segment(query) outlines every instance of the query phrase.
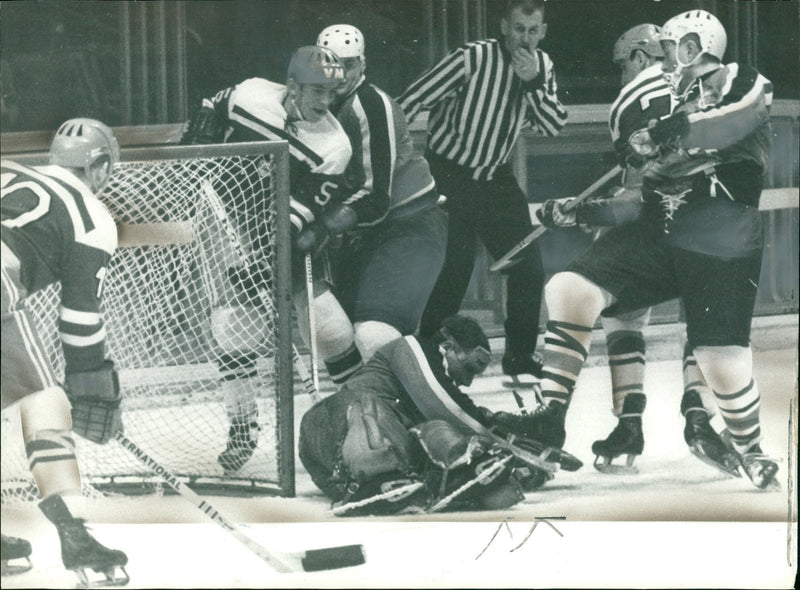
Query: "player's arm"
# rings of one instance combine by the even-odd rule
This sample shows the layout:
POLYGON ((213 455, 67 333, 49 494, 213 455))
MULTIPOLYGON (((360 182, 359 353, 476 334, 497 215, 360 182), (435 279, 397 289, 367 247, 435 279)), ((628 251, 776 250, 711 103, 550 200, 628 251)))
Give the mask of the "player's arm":
POLYGON ((354 191, 343 202, 353 209, 359 226, 369 226, 378 223, 385 218, 389 211, 391 185, 397 151, 397 140, 407 128, 403 112, 393 100, 372 86, 363 86, 356 95, 351 105, 340 114, 340 120, 354 148, 354 154, 348 166, 347 177, 353 180, 354 191))
POLYGON ((217 93, 213 98, 203 98, 201 104, 187 124, 180 142, 183 145, 206 144, 219 143, 223 142, 227 125, 228 102, 234 88, 227 88, 217 93))
POLYGON ((556 78, 553 64, 549 56, 538 48, 535 56, 539 61, 538 74, 531 80, 523 83, 526 99, 530 108, 526 112, 526 120, 532 127, 545 136, 553 136, 558 134, 565 124, 567 119, 567 111, 558 99, 556 78))
POLYGON ((75 240, 66 259, 72 263, 63 270, 61 302, 58 323, 58 328, 66 363, 65 374, 65 390, 72 406, 72 424, 74 432, 99 445, 108 442, 121 427, 121 395, 117 373, 111 360, 105 358, 105 342, 106 334, 100 306, 109 263, 117 244, 116 226, 110 216, 97 210, 99 203, 89 202, 87 207, 95 227, 75 240))
POLYGON ((469 396, 460 391, 446 374, 440 360, 434 359, 435 353, 428 347, 433 345, 422 345, 418 339, 409 336, 395 341, 391 354, 387 355, 393 373, 426 419, 442 419, 452 422, 456 420, 476 432, 480 432, 487 423, 487 416, 485 411, 477 406, 469 396))
POLYGON ((733 78, 727 86, 727 91, 715 105, 693 113, 680 111, 658 121, 647 132, 634 134, 631 138, 632 147, 640 152, 662 145, 677 143, 684 149, 722 149, 740 141, 769 119, 769 109, 772 99, 772 84, 755 70, 747 66, 741 65, 730 74, 733 78))
POLYGON ((412 122, 421 111, 429 110, 442 100, 456 93, 461 86, 465 84, 469 76, 469 69, 468 62, 469 48, 462 47, 455 50, 436 64, 421 74, 406 90, 397 100, 405 115, 408 122, 412 122))

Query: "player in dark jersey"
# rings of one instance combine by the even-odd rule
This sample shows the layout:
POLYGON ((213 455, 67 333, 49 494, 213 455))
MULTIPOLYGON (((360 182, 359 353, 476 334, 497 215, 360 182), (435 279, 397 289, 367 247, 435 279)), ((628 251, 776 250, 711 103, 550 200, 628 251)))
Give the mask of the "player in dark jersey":
POLYGON ((373 514, 396 514, 412 507, 418 509, 503 509, 523 499, 519 484, 511 474, 510 453, 492 441, 488 430, 495 425, 493 412, 477 405, 458 387, 470 385, 475 375, 484 371, 490 362, 489 342, 478 324, 464 316, 452 316, 444 321, 442 329, 431 339, 409 336, 393 340, 378 350, 362 369, 347 381, 340 391, 316 404, 302 418, 299 439, 299 457, 317 486, 334 501, 334 513, 344 515, 373 514))
POLYGON ((28 461, 43 501, 38 505, 60 534, 62 562, 86 584, 86 568, 106 574, 107 582, 118 585, 128 582, 125 553, 102 546, 88 532, 81 519, 73 517, 82 488, 71 429, 97 444, 107 443, 121 427, 120 392, 114 364, 104 356, 105 331, 100 308, 104 278, 117 245, 115 220, 95 196, 106 182, 119 155, 118 143, 109 127, 93 119, 71 119, 59 128, 50 148, 50 166, 28 167, 9 161, 1 162, 2 220, 2 408, 18 403, 28 461), (61 286, 61 304, 58 310, 58 329, 65 360, 65 381, 61 386, 27 306, 29 296, 55 283, 61 286))
MULTIPOLYGON (((632 133, 669 114, 675 101, 662 71, 664 53, 660 42, 661 28, 652 24, 640 24, 624 32, 613 47, 613 61, 620 67, 622 88, 610 109, 609 128, 614 148, 624 172, 622 187, 610 189, 617 197, 590 201, 581 205, 570 215, 559 214, 565 202, 554 203, 552 211, 560 220, 559 227, 576 225, 578 216, 584 225, 593 218, 597 223, 604 216, 614 223, 618 216, 612 210, 630 208, 638 213, 642 205, 641 189, 643 160, 629 153, 628 139, 632 133)), ((634 459, 645 448, 641 417, 647 403, 643 387, 645 367, 645 343, 642 331, 649 321, 650 307, 613 317, 600 316, 606 335, 612 384, 613 413, 619 417, 619 422, 607 439, 595 441, 591 449, 597 456, 595 468, 608 473, 635 473, 634 459), (615 465, 612 460, 623 454, 627 454, 627 465, 615 465)), ((691 450, 700 458, 727 473, 738 475, 738 460, 709 423, 716 404, 690 347, 685 345, 683 361, 684 393, 680 409, 686 420, 684 437, 691 450)), ((625 229, 600 229, 610 233, 609 239, 625 229)))
POLYGON ((693 10, 674 17, 664 25, 661 38, 665 56, 663 71, 669 75, 671 92, 678 102, 672 113, 629 137, 632 154, 645 160, 642 190, 644 209, 640 219, 627 225, 613 240, 602 237, 547 284, 546 299, 550 316, 546 338, 544 379, 542 383, 543 403, 529 420, 529 435, 559 446, 565 440, 564 419, 578 375, 586 357, 592 328, 599 314, 615 315, 678 297, 685 306, 688 342, 712 391, 743 469, 757 488, 772 487, 778 466, 762 452, 759 413, 760 397, 753 375, 749 335, 763 248, 758 204, 771 141, 769 110, 773 86, 753 68, 738 63, 722 64, 727 34, 718 19, 706 11, 693 10))
MULTIPOLYGON (((338 121, 328 110, 337 88, 345 78, 339 58, 328 49, 312 46, 298 48, 290 61, 286 86, 260 78, 252 78, 203 100, 202 107, 189 124, 182 143, 198 143, 288 140, 290 153, 291 220, 295 243, 293 249, 293 298, 301 333, 309 343, 307 298, 304 289, 303 255, 309 250, 321 250, 329 235, 319 236, 319 228, 324 227, 327 233, 339 234, 353 223, 340 207, 345 195, 343 175, 353 152, 348 138, 338 121)), ((229 306, 213 310, 211 323, 216 340, 226 354, 220 364, 221 384, 231 425, 226 449, 218 458, 225 471, 237 471, 252 455, 259 437, 255 396, 258 385, 255 354, 225 346, 230 342, 241 339, 241 335, 229 334, 241 325, 268 325, 258 318, 267 313, 253 289, 243 294, 239 286, 233 286, 229 306), (246 323, 241 321, 242 313, 250 317, 246 323)), ((315 336, 319 352, 336 384, 343 381, 362 364, 355 344, 352 324, 323 277, 314 277, 315 336)), ((235 219, 236 203, 226 203, 230 216, 235 219)), ((260 335, 249 335, 245 338, 257 346, 260 335)), ((229 273, 234 283, 239 275, 233 268, 229 273)), ((249 254, 258 259, 257 244, 249 254)), ((315 264, 316 269, 324 268, 324 264, 315 264)))
POLYGON ((348 135, 354 151, 347 173, 353 191, 343 203, 352 209, 357 221, 341 246, 331 251, 336 293, 354 323, 356 342, 365 361, 386 342, 416 332, 426 304, 444 262, 447 234, 447 218, 437 204, 438 194, 427 161, 415 151, 403 111, 395 101, 379 88, 366 82, 364 74, 366 66, 364 35, 356 28, 345 23, 328 27, 319 34, 317 44, 334 50, 344 66, 346 82, 340 88, 331 109, 348 135))

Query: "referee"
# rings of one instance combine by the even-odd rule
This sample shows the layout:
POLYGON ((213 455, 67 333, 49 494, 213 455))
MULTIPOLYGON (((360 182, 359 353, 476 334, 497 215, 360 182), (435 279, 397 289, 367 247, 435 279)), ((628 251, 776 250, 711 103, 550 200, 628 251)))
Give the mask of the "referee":
MULTIPOLYGON (((514 177, 508 159, 522 129, 529 126, 546 136, 556 135, 566 122, 566 110, 558 99, 553 63, 547 54, 537 47, 547 31, 543 0, 509 0, 501 21, 502 40, 488 39, 468 43, 458 48, 415 80, 397 100, 411 122, 422 110, 429 110, 426 155, 439 190, 446 196, 449 219, 448 241, 445 262, 421 320, 420 334, 428 338, 439 329, 443 319, 458 312, 469 284, 475 261, 477 237, 481 239, 492 257, 498 259, 532 231, 532 226, 526 197, 514 177)), ((505 331, 506 350, 502 363, 503 371, 510 375, 528 373, 541 378, 541 364, 533 354, 536 347, 544 276, 539 246, 534 243, 523 260, 508 270, 505 331)))

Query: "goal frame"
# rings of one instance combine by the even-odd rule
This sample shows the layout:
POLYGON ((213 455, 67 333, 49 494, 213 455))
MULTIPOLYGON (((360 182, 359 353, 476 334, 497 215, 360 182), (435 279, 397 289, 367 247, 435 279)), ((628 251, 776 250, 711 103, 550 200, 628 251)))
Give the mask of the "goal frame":
MULTIPOLYGON (((274 168, 273 198, 276 217, 275 242, 286 246, 276 248, 275 289, 275 324, 277 328, 275 357, 276 379, 276 443, 278 479, 277 484, 249 482, 232 476, 229 485, 222 480, 204 481, 204 477, 180 477, 199 492, 244 496, 270 494, 292 497, 296 495, 295 480, 295 448, 292 325, 289 203, 290 199, 289 173, 290 169, 289 145, 288 141, 260 141, 236 143, 188 145, 167 145, 122 147, 119 160, 124 163, 238 156, 268 156, 274 168)), ((2 158, 26 165, 43 165, 48 163, 47 153, 42 152, 28 153, 2 153, 2 158)), ((142 492, 120 481, 97 485, 93 484, 97 489, 137 494, 142 492)), ((118 248, 126 247, 123 238, 118 248)), ((113 358, 114 351, 109 349, 109 355, 113 358)))

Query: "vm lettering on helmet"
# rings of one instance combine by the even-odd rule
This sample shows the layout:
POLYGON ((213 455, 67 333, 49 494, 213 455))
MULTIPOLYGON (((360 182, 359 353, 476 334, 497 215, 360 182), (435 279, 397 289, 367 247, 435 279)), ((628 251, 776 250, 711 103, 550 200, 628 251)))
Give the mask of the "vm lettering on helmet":
POLYGON ((326 78, 331 79, 329 78, 338 79, 344 79, 343 72, 342 68, 334 68, 324 67, 323 70, 326 78))

